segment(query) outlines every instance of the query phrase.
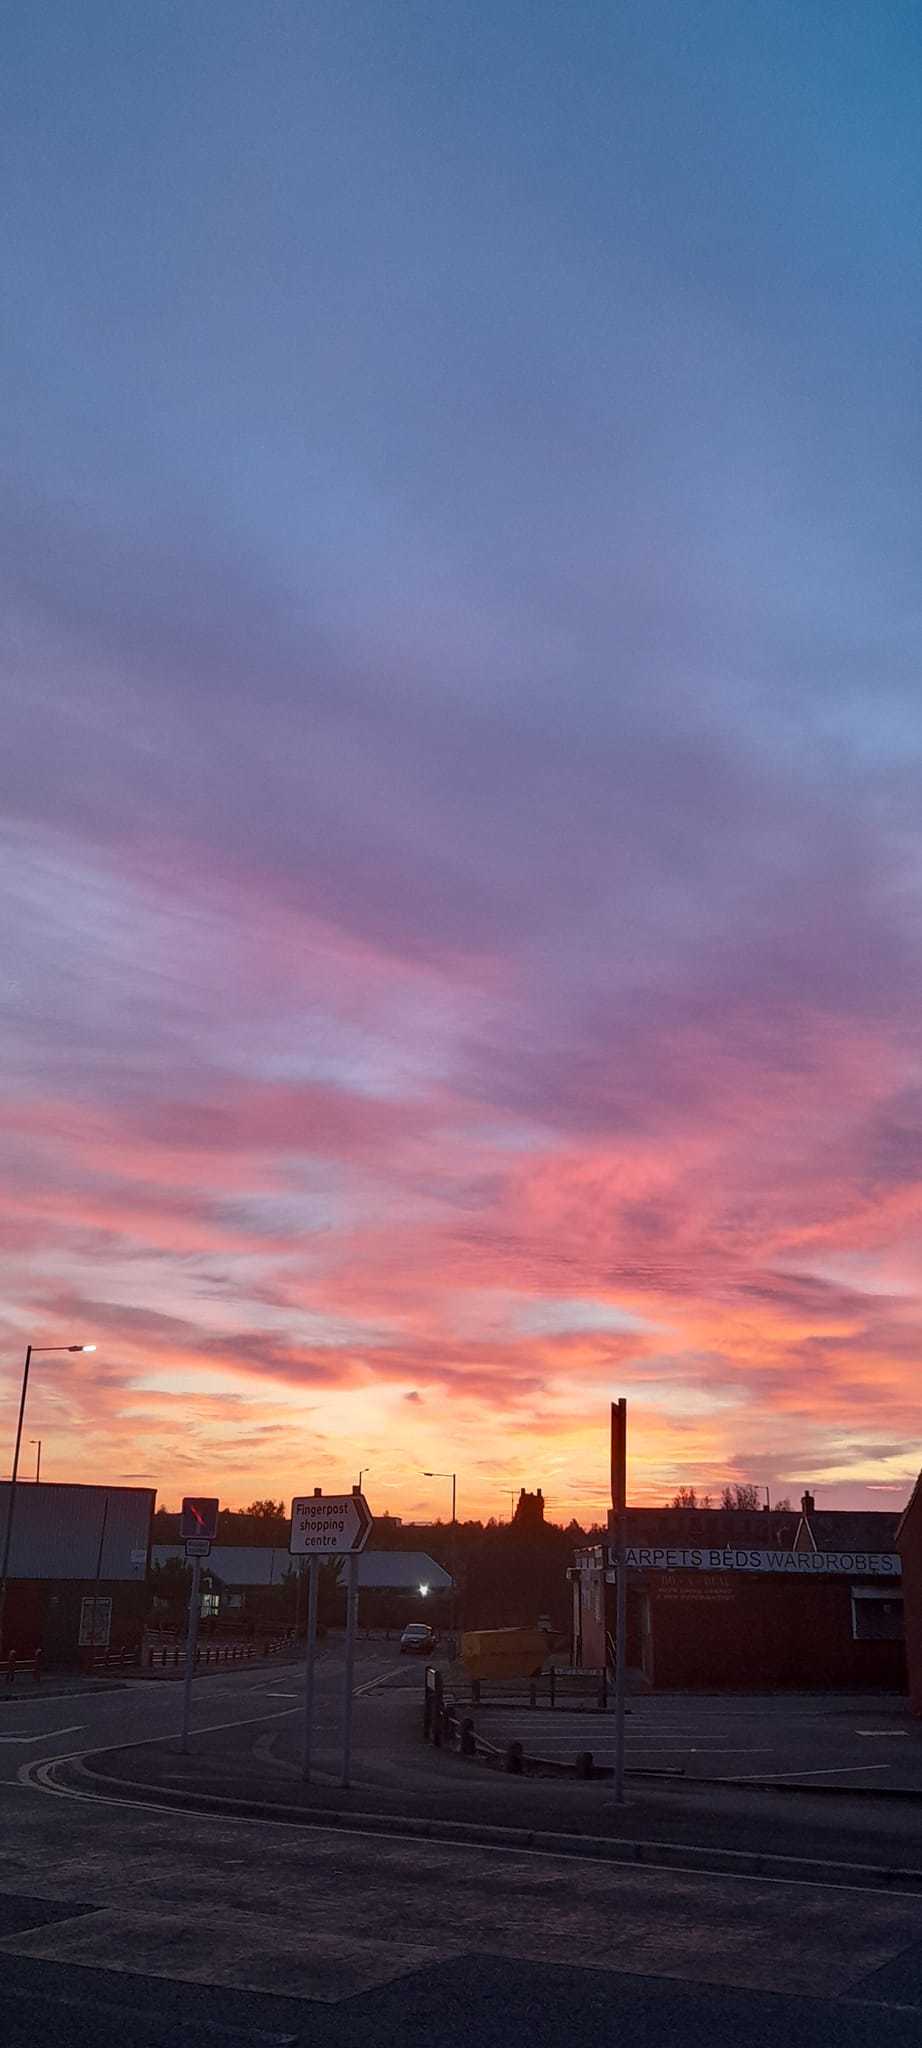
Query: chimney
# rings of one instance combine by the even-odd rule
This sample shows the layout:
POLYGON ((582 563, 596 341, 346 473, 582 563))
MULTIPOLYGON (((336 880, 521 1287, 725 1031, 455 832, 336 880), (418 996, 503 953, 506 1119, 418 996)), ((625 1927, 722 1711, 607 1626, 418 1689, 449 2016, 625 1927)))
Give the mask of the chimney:
POLYGON ((815 1511, 815 1499, 813 1495, 810 1491, 805 1491, 802 1496, 801 1501, 801 1507, 804 1515, 809 1515, 815 1511))

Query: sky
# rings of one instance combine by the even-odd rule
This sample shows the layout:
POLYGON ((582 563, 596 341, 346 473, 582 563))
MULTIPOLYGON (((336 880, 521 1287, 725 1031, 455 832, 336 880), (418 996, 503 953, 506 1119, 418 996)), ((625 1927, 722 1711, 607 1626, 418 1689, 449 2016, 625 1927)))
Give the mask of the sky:
POLYGON ((916 6, 665 0, 158 0, 154 7, 48 0, 7 23, 3 84, 2 727, 0 1431, 11 1452, 23 1345, 95 1342, 94 1354, 35 1357, 25 1437, 43 1439, 43 1477, 155 1485, 164 1505, 198 1489, 232 1504, 364 1481, 374 1511, 444 1517, 456 1471, 459 1513, 506 1516, 518 1487, 542 1485, 555 1520, 605 1513, 609 1400, 628 1396, 632 1500, 746 1481, 823 1505, 901 1506, 922 1460, 918 1365, 922 1300, 922 585, 922 28, 916 6))

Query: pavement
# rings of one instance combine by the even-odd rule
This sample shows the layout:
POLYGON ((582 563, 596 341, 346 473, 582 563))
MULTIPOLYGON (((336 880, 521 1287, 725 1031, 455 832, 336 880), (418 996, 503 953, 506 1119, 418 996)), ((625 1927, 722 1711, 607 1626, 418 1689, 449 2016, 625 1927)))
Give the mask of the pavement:
POLYGON ((336 1786, 342 1673, 335 1645, 318 1668, 318 1782, 300 1788, 298 1702, 282 1674, 247 1671, 195 1681, 193 1757, 179 1757, 177 1691, 128 1683, 116 1692, 3 1703, 0 1725, 0 2042, 159 2048, 247 2048, 247 2043, 314 2042, 330 2006, 339 2028, 373 2048, 484 2048, 525 2038, 536 2048, 599 2048, 630 2039, 633 2048, 770 2046, 873 2048, 885 2027, 890 2048, 922 2039, 922 1825, 913 1803, 799 1795, 783 1802, 752 1785, 659 1784, 634 1791, 629 1809, 615 1809, 608 1786, 506 1779, 425 1748, 419 1739, 421 1670, 393 1659, 393 1646, 370 1644, 356 1660, 356 1786, 336 1786), (817 1863, 799 1875, 694 1867, 715 1807, 724 1833, 770 1854, 796 1845, 817 1863), (600 1859, 588 1846, 598 1828, 668 1845, 668 1859, 654 1868, 600 1859), (259 1814, 168 1807, 168 1785, 189 1800, 223 1779, 262 1803, 259 1814), (584 1855, 533 1846, 537 1799, 584 1830, 584 1855), (427 1839, 407 1829, 427 1801, 443 1822, 466 1813, 483 1839, 427 1839), (898 1888, 856 1860, 873 1847, 878 1861, 917 1871, 898 1888), (373 1797, 388 1827, 367 1819, 373 1797))

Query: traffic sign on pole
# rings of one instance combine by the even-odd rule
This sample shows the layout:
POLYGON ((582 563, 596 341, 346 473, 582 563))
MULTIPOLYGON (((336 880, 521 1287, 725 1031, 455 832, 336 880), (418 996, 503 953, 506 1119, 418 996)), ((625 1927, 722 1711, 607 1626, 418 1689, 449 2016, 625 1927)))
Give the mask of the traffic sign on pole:
POLYGON ((364 1497, 358 1492, 334 1496, 323 1495, 318 1490, 314 1495, 295 1498, 292 1503, 290 1550, 292 1555, 340 1556, 355 1555, 363 1550, 370 1534, 373 1519, 364 1497))
POLYGON ((206 1557, 210 1554, 211 1542, 209 1538, 188 1538, 184 1544, 186 1559, 192 1559, 206 1557))
POLYGON ((220 1501, 214 1498, 184 1497, 182 1501, 180 1535, 182 1539, 205 1539, 212 1540, 216 1539, 220 1501))
POLYGON ((188 1754, 191 1710, 191 1691, 195 1667, 200 1613, 201 1556, 195 1555, 192 1562, 192 1582, 188 1612, 185 1667, 184 1676, 181 1745, 182 1752, 188 1754))

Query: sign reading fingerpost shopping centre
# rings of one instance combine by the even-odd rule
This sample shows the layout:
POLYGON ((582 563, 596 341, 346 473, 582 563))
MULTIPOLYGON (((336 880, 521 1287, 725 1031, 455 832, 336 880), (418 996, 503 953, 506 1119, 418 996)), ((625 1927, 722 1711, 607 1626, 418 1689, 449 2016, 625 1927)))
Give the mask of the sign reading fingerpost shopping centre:
POLYGON ((812 1577, 819 1575, 870 1575, 896 1579, 901 1573, 901 1558, 897 1553, 766 1550, 729 1547, 683 1548, 632 1546, 624 1550, 627 1567, 642 1570, 764 1573, 776 1576, 812 1577))

